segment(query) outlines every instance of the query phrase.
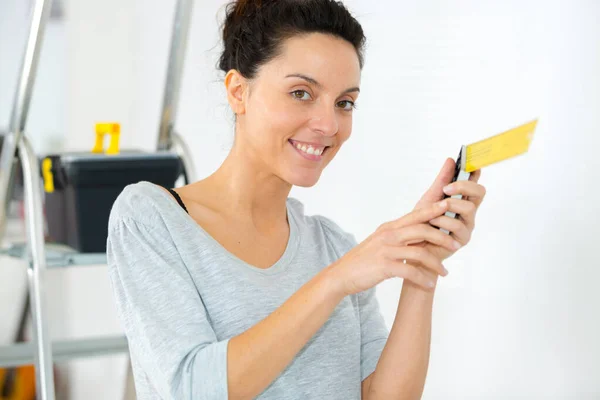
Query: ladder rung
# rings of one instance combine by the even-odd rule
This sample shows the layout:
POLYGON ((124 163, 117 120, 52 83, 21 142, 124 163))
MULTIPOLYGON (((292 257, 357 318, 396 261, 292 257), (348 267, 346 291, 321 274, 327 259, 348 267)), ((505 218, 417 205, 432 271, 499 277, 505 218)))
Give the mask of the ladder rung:
MULTIPOLYGON (((59 362, 77 358, 107 355, 115 353, 128 352, 127 339, 123 336, 107 337, 68 340, 54 341, 52 344, 53 362, 59 362)), ((14 344, 9 346, 0 346, 0 367, 9 367, 32 364, 34 363, 34 345, 30 342, 14 344)))

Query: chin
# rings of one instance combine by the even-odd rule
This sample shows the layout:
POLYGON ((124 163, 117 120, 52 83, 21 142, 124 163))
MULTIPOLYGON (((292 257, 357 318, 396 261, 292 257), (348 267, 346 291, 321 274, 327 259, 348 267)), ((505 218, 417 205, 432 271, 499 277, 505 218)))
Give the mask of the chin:
POLYGON ((287 180, 291 185, 300 187, 304 187, 308 188, 313 186, 316 185, 320 177, 320 174, 317 175, 292 176, 290 176, 287 180))

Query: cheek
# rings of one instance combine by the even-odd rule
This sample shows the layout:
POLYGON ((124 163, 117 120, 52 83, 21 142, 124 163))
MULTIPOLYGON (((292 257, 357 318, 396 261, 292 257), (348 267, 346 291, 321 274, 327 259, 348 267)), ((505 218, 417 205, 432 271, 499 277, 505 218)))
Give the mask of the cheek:
POLYGON ((252 127, 265 145, 268 140, 270 146, 275 147, 279 147, 297 132, 302 127, 306 120, 307 116, 301 107, 295 107, 287 101, 279 97, 275 99, 263 99, 260 103, 255 104, 252 110, 252 127))
POLYGON ((343 118, 342 122, 340 125, 340 134, 344 139, 344 141, 348 139, 351 135, 352 130, 353 126, 353 119, 352 115, 348 115, 350 116, 343 118))
POLYGON ((345 116, 341 116, 339 120, 339 128, 337 136, 339 145, 340 145, 350 138, 352 130, 353 123, 352 122, 352 115, 345 116))
POLYGON ((253 143, 259 148, 264 149, 268 146, 271 147, 271 137, 275 129, 273 125, 273 118, 277 116, 278 113, 277 106, 263 97, 256 96, 257 100, 252 101, 246 109, 246 133, 250 136, 253 143))
POLYGON ((307 118, 307 108, 295 106, 288 101, 282 100, 274 104, 272 109, 274 112, 270 116, 273 128, 278 132, 279 137, 286 139, 294 135, 295 132, 303 126, 307 118))

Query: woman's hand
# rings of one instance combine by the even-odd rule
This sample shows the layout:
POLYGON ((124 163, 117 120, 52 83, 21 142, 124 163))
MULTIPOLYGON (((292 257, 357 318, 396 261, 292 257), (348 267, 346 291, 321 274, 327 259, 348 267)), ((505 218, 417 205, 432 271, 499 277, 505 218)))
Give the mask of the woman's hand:
MULTIPOLYGON (((486 188, 478 183, 481 175, 481 170, 474 171, 468 181, 458 181, 446 186, 452 179, 454 172, 454 161, 449 158, 444 165, 440 173, 431 187, 421 199, 415 208, 423 208, 441 200, 445 194, 452 196, 458 194, 464 195, 462 199, 446 199, 449 203, 449 210, 457 214, 456 219, 445 216, 440 216, 429 221, 431 225, 451 232, 452 237, 463 246, 469 243, 475 226, 476 214, 486 194, 486 188)), ((441 261, 456 253, 436 244, 424 241, 413 245, 426 249, 441 261)))
POLYGON ((445 234, 438 229, 430 225, 429 221, 439 217, 449 210, 449 202, 445 200, 424 206, 397 220, 383 224, 370 236, 330 266, 330 270, 333 274, 337 292, 344 296, 360 292, 375 286, 384 280, 395 277, 399 277, 408 280, 425 289, 432 289, 435 285, 435 275, 448 275, 439 257, 435 255, 427 248, 422 248, 415 246, 409 246, 408 243, 425 241, 448 251, 455 251, 460 245, 450 236, 445 234))

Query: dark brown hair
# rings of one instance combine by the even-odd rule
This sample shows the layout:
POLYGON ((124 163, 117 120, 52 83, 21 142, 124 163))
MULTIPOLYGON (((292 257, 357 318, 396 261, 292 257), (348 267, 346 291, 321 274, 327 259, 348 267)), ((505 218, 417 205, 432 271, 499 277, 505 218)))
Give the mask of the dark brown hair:
POLYGON ((279 55, 284 41, 294 36, 318 32, 331 35, 344 39, 353 45, 356 50, 361 68, 364 62, 364 47, 366 39, 361 26, 340 1, 328 0, 239 0, 227 4, 226 15, 222 30, 222 36, 224 48, 219 60, 218 68, 226 73, 231 69, 236 69, 246 78, 251 79, 255 77, 258 68, 279 55))

